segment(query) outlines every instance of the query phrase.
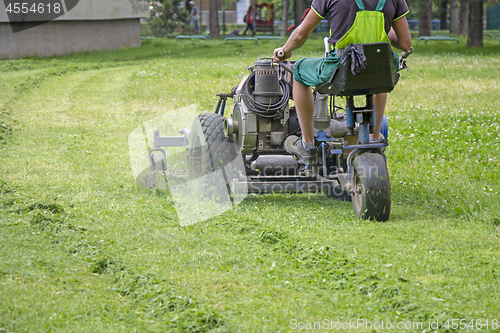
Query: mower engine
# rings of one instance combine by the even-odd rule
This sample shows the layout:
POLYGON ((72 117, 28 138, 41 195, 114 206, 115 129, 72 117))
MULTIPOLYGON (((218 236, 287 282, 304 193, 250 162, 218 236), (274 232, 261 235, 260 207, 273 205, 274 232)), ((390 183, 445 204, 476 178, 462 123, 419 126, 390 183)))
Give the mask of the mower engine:
POLYGON ((237 87, 233 100, 234 104, 232 117, 225 120, 224 130, 227 137, 232 138, 232 142, 239 148, 242 154, 283 154, 283 142, 289 134, 300 130, 294 108, 289 109, 289 100, 292 86, 291 75, 281 72, 282 76, 278 76, 279 66, 273 66, 272 60, 259 60, 253 66, 249 67, 251 73, 245 76, 237 87))
MULTIPOLYGON (((294 63, 276 64, 272 60, 259 60, 253 65, 249 67, 250 74, 245 76, 236 88, 233 98, 234 105, 232 117, 225 120, 224 128, 225 134, 240 150, 243 155, 279 155, 288 154, 284 151, 283 144, 288 135, 300 135, 300 129, 295 107, 289 107, 289 101, 292 97, 293 75, 288 71, 294 63)), ((332 118, 328 110, 328 99, 324 98, 325 103, 321 103, 325 110, 315 120, 315 128, 326 133, 327 137, 343 137, 347 132, 345 119, 332 118)))

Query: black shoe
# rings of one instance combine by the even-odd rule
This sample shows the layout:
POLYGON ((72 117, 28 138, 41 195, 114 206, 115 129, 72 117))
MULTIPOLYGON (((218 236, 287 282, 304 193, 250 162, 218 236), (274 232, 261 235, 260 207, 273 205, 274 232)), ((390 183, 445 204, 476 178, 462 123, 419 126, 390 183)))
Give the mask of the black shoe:
POLYGON ((301 138, 294 135, 290 135, 285 141, 285 150, 289 153, 298 157, 300 161, 307 165, 312 165, 316 164, 316 159, 317 155, 316 152, 316 148, 307 149, 303 147, 301 138))

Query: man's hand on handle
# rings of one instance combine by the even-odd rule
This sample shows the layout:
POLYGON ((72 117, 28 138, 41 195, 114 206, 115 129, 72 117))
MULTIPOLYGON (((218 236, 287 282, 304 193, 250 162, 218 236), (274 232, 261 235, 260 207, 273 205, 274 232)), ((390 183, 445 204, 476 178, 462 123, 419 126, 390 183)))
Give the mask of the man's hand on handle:
POLYGON ((277 63, 278 63, 290 58, 292 56, 292 52, 286 51, 285 52, 284 47, 282 47, 274 50, 273 57, 273 61, 277 63))

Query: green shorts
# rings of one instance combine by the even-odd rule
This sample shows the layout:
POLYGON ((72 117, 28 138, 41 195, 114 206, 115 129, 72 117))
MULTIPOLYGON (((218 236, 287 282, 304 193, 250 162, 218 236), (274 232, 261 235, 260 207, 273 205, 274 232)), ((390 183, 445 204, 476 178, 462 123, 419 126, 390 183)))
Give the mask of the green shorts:
POLYGON ((304 58, 297 61, 294 68, 294 79, 298 82, 306 86, 312 87, 317 86, 326 82, 330 79, 336 67, 340 64, 341 57, 335 56, 335 51, 331 51, 325 58, 304 58))

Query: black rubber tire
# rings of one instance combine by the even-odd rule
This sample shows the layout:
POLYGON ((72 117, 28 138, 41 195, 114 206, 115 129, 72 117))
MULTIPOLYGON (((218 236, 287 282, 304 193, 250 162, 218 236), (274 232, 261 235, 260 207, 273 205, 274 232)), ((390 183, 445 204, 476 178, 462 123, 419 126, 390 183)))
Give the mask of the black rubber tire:
POLYGON ((375 220, 383 222, 389 220, 391 205, 391 194, 390 181, 385 160, 382 155, 374 153, 365 153, 354 158, 353 165, 353 187, 354 193, 352 197, 353 208, 356 215, 363 219, 375 220))
POLYGON ((224 119, 221 115, 213 113, 205 113, 197 116, 192 125, 190 137, 188 161, 188 166, 190 178, 193 179, 209 174, 222 168, 227 164, 235 159, 237 155, 236 147, 224 133, 224 119), (200 131, 200 124, 201 126, 201 134, 200 131))

